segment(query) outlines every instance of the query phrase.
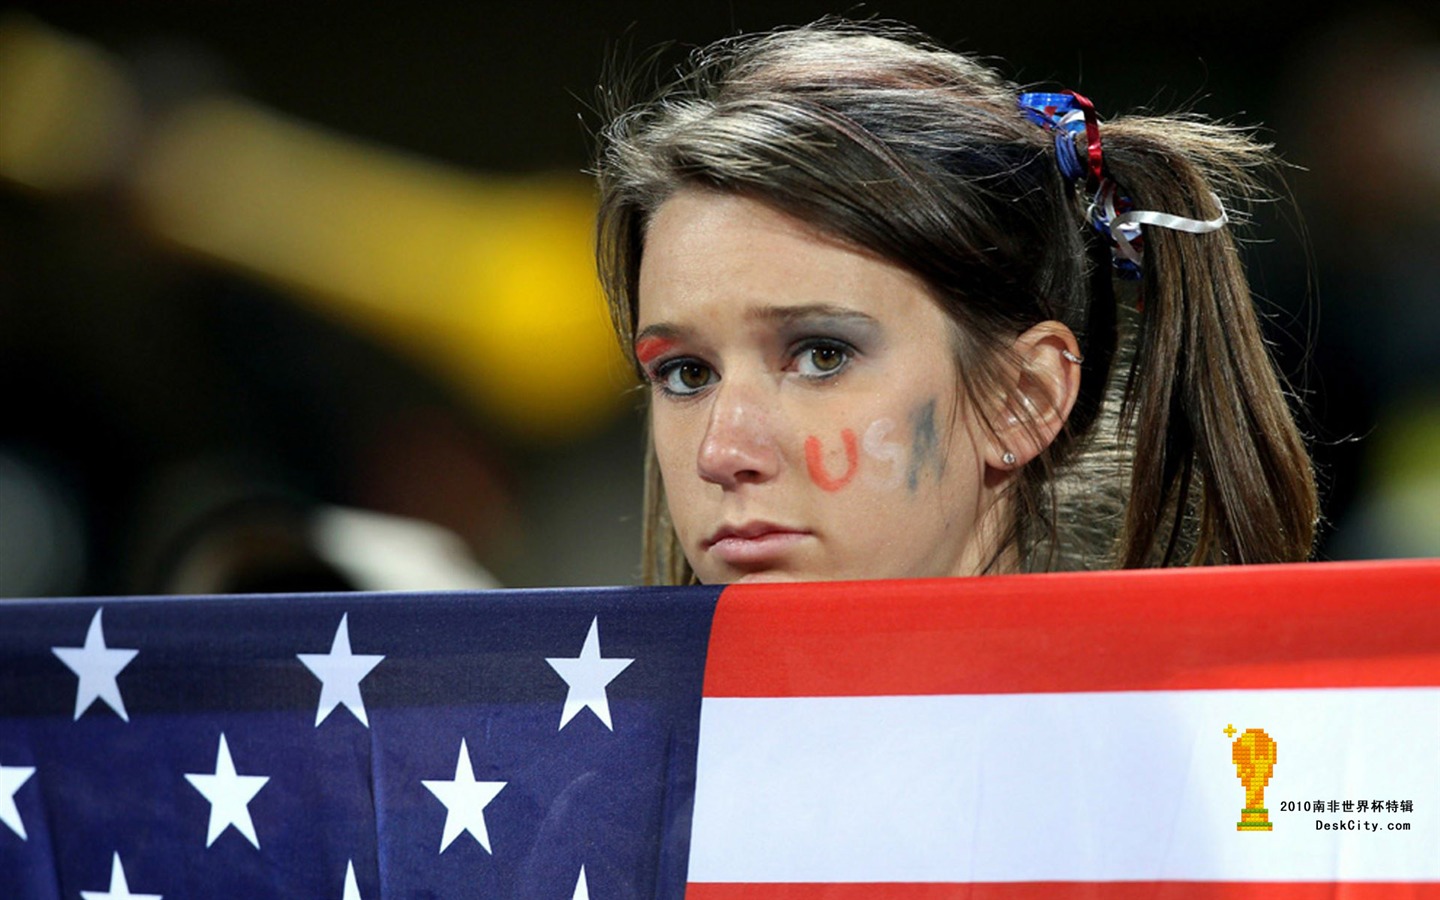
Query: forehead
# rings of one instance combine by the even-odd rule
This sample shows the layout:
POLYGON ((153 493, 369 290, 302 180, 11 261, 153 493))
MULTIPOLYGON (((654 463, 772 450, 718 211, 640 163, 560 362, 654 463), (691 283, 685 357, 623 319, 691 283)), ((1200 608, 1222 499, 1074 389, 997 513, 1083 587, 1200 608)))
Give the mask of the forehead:
POLYGON ((727 312, 742 312, 745 306, 819 305, 850 308, 869 314, 903 315, 918 303, 941 315, 922 280, 907 270, 749 197, 687 188, 664 202, 650 220, 640 267, 638 316, 640 327, 727 312))

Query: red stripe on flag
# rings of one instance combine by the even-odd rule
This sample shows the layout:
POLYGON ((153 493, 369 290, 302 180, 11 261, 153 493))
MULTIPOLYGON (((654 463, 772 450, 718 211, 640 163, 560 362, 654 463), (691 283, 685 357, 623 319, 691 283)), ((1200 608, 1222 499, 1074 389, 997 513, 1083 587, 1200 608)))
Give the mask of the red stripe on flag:
POLYGON ((874 900, 881 897, 896 900, 1440 900, 1440 883, 1343 882, 1162 882, 1043 882, 939 884, 874 883, 858 884, 692 884, 687 887, 686 900, 874 900))
POLYGON ((712 628, 704 691, 706 697, 857 696, 1098 691, 1414 686, 1440 685, 1440 561, 1339 563, 1061 574, 879 582, 732 585, 722 592, 712 628))

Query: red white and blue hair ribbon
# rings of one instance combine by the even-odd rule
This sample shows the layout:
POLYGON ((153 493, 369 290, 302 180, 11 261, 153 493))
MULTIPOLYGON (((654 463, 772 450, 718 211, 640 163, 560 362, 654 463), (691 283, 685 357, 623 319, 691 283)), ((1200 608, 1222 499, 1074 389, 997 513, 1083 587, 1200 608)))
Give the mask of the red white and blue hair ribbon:
POLYGON ((1097 114, 1090 100, 1072 91, 1022 93, 1018 99, 1018 106, 1028 119, 1054 133, 1057 165, 1062 175, 1072 184, 1084 177, 1093 197, 1086 210, 1087 219, 1096 231, 1108 237, 1112 247, 1112 260, 1118 274, 1125 279, 1140 278, 1143 255, 1142 224, 1195 234, 1216 231, 1228 222, 1228 215, 1218 195, 1210 193, 1218 212, 1214 218, 1199 220, 1166 213, 1135 209, 1130 198, 1122 194, 1106 170, 1097 114), (1083 160, 1076 146, 1076 138, 1083 134, 1087 151, 1083 160))
POLYGON ((1092 189, 1097 189, 1104 176, 1103 156, 1097 116, 1093 104, 1085 97, 1074 92, 1066 91, 1057 93, 1045 92, 1022 93, 1019 98, 1020 107, 1031 121, 1054 132, 1058 166, 1063 174, 1071 183, 1085 175, 1092 189), (1086 138, 1087 151, 1086 160, 1082 162, 1075 148, 1074 138, 1083 133, 1086 138))

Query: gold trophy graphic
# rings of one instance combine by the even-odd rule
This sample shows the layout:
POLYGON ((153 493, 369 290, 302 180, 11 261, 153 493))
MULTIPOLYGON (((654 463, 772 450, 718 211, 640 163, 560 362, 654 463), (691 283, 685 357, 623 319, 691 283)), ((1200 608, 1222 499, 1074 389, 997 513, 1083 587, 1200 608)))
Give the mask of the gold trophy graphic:
MULTIPOLYGON (((1274 829, 1268 818, 1268 811, 1264 806, 1264 792, 1272 775, 1277 758, 1277 744, 1263 729, 1249 728, 1236 740, 1232 742, 1232 760, 1236 766, 1237 774, 1245 789, 1245 806, 1242 810, 1241 821, 1237 823, 1237 831, 1270 831, 1274 829)), ((1228 737, 1236 732, 1231 724, 1224 730, 1228 737)))

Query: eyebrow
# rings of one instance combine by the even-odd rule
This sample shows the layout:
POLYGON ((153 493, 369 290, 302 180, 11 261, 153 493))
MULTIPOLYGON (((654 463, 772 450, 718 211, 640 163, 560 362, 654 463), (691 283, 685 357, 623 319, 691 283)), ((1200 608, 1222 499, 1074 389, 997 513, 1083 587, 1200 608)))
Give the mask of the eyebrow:
MULTIPOLYGON (((746 319, 785 325, 821 319, 874 327, 880 323, 873 316, 850 308, 821 303, 813 304, 758 307, 746 312, 746 319)), ((636 335, 636 344, 652 338, 675 340, 688 335, 692 330, 667 323, 656 323, 645 328, 636 335)))
POLYGON ((807 304, 803 305, 770 306, 754 309, 747 312, 746 319, 775 322, 782 324, 820 319, 835 320, 857 324, 870 325, 879 324, 875 318, 865 313, 850 308, 826 304, 807 304))
POLYGON ((656 338, 672 340, 677 339, 685 333, 685 329, 666 323, 658 323, 646 327, 636 334, 635 343, 638 344, 647 339, 656 338))

